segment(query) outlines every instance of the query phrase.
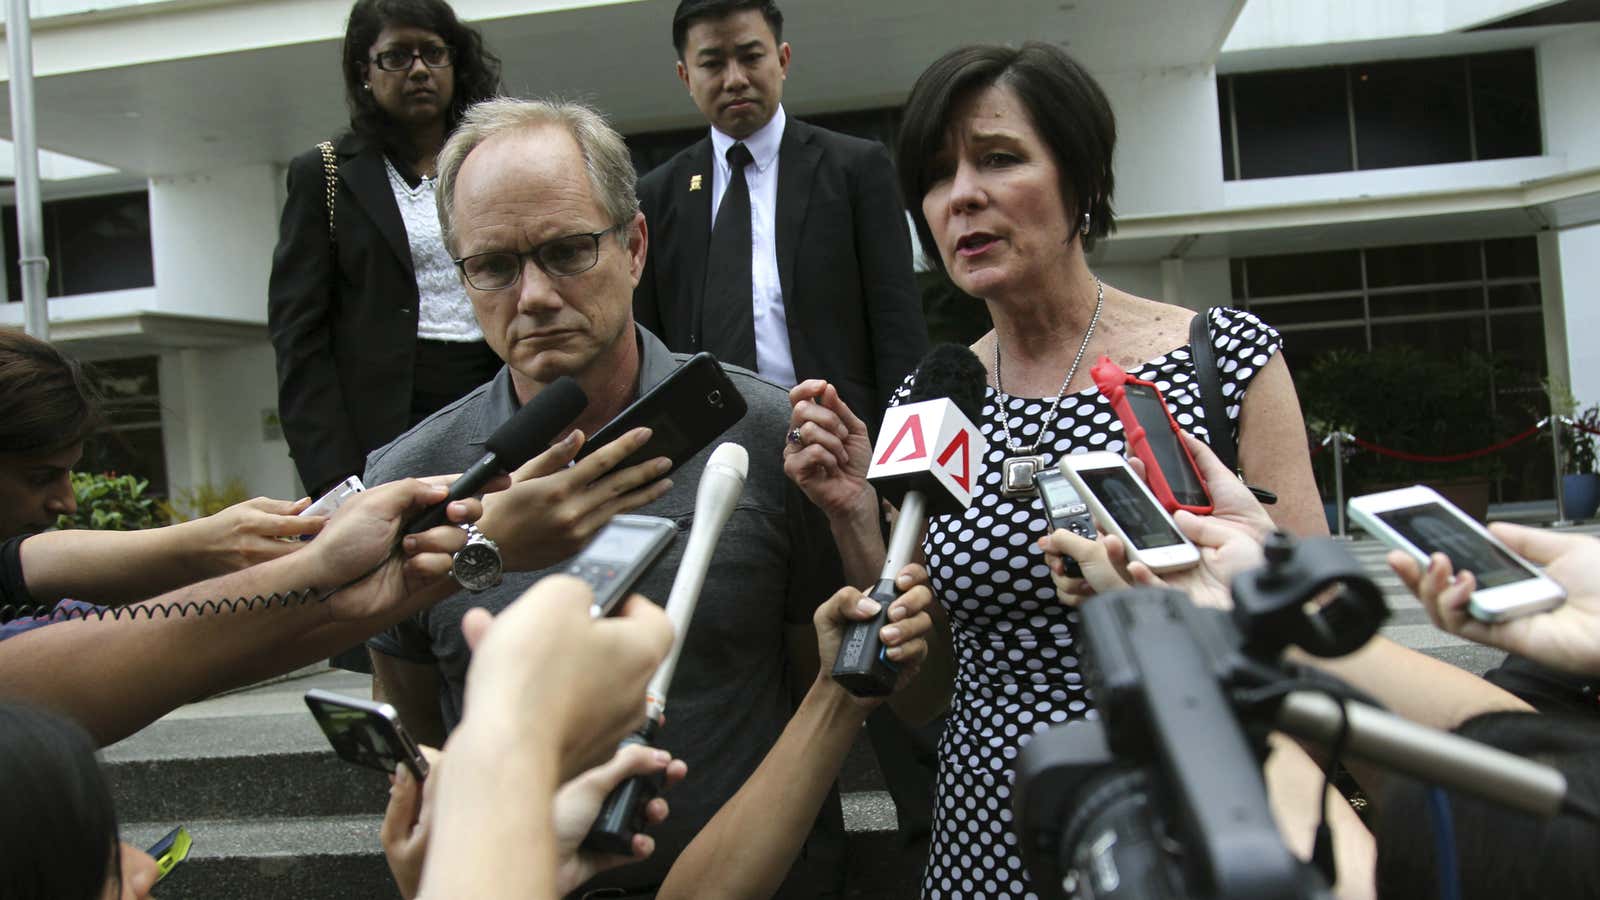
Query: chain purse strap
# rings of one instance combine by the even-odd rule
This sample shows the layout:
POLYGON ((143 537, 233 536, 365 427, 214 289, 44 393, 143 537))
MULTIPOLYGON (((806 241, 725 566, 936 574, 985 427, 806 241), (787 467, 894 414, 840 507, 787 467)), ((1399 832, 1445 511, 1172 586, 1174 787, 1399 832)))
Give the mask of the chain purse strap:
POLYGON ((316 145, 321 154, 324 172, 326 206, 330 244, 336 243, 334 212, 335 208, 335 200, 339 179, 336 156, 333 143, 329 141, 324 141, 316 145))

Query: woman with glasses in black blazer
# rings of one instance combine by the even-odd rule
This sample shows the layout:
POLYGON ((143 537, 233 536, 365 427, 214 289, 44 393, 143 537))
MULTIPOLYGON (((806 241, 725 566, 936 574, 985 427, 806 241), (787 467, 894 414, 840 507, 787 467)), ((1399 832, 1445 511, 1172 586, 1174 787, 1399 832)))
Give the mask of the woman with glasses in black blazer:
POLYGON ((276 352, 281 422, 302 481, 313 497, 364 468, 366 454, 491 377, 501 364, 484 340, 439 232, 433 181, 437 153, 468 107, 500 92, 500 64, 475 30, 461 23, 444 0, 357 0, 351 11, 343 43, 343 65, 350 130, 330 145, 321 145, 292 160, 269 290, 269 331, 276 352))

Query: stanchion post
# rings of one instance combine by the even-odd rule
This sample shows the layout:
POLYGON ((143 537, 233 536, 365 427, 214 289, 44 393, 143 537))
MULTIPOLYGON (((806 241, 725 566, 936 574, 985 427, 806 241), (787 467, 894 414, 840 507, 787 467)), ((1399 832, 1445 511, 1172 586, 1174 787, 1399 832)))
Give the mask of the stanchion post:
POLYGON ((1342 539, 1348 538, 1346 516, 1343 471, 1343 442, 1344 434, 1336 429, 1332 435, 1332 447, 1333 457, 1337 536, 1342 539))
POLYGON ((1562 420, 1560 415, 1552 413, 1549 417, 1553 453, 1554 471, 1553 477, 1557 512, 1557 520, 1551 524, 1555 527, 1563 527, 1573 524, 1567 517, 1565 508, 1563 484, 1563 464, 1560 440, 1562 420))

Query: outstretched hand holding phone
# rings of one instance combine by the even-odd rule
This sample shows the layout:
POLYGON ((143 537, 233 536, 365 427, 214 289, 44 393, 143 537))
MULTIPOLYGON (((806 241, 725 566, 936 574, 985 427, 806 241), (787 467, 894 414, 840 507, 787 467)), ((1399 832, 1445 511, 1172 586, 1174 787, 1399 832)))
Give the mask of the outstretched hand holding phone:
POLYGON ((1543 573, 1567 589, 1566 603, 1554 610, 1492 624, 1474 619, 1467 610, 1477 582, 1472 572, 1454 572, 1447 557, 1440 553, 1433 554, 1425 567, 1407 554, 1395 550, 1388 555, 1389 565, 1418 598, 1435 624, 1442 629, 1483 644, 1514 652, 1559 669, 1580 674, 1600 675, 1600 542, 1591 537, 1559 533, 1505 523, 1489 524, 1489 531, 1509 548, 1533 563, 1546 567, 1543 573))

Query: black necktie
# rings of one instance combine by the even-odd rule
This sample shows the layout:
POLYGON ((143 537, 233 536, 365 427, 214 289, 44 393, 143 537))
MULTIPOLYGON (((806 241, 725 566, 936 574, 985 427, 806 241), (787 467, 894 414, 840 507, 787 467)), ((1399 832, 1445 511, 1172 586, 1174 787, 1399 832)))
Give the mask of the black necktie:
POLYGON ((756 370, 756 352, 753 320, 751 203, 744 169, 754 160, 750 150, 742 142, 733 144, 726 153, 731 168, 730 179, 719 207, 708 250, 704 301, 701 312, 703 341, 700 349, 709 351, 721 361, 756 370))

